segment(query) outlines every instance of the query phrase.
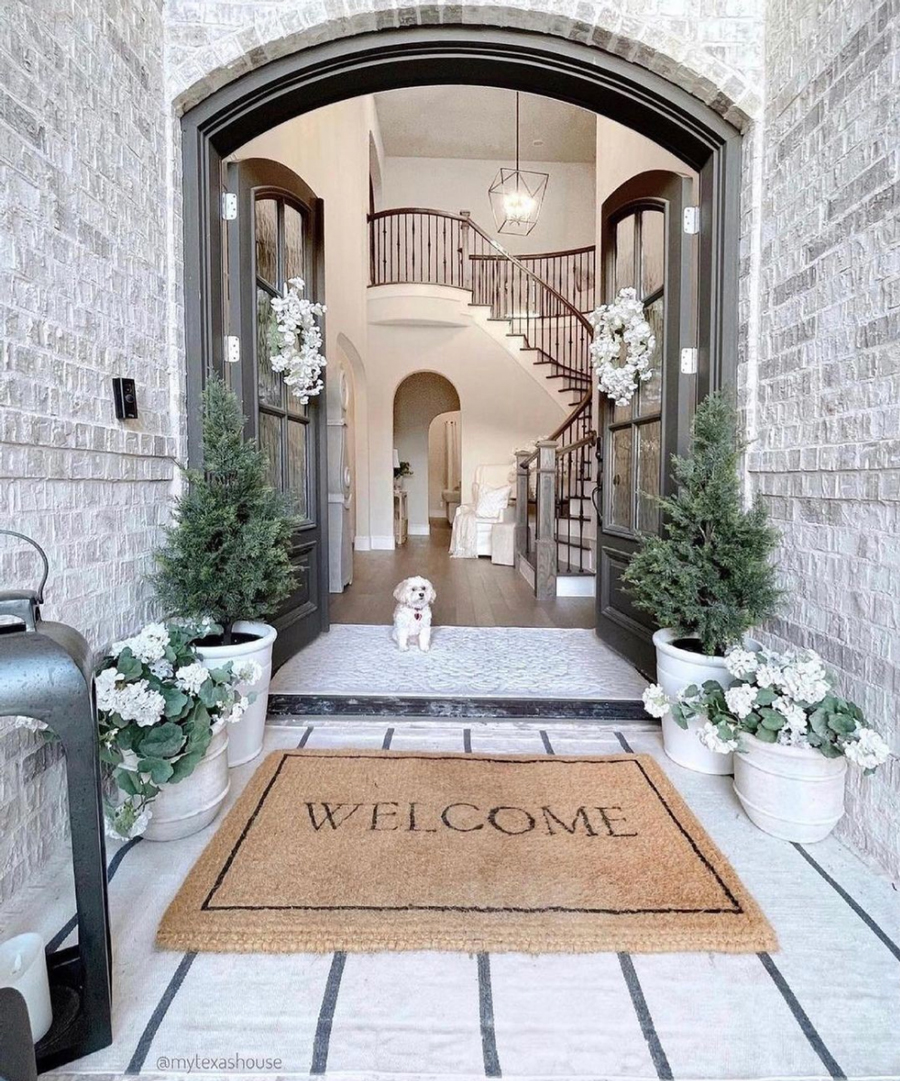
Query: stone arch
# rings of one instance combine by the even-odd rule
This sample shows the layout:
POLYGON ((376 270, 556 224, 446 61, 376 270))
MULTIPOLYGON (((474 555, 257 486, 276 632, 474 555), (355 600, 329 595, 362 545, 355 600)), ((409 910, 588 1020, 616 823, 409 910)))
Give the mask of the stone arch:
POLYGON ((349 14, 341 0, 325 0, 321 5, 301 4, 269 20, 252 20, 192 49, 171 64, 168 91, 179 116, 231 82, 268 63, 317 45, 371 32, 412 27, 465 25, 519 29, 585 44, 649 70, 692 95, 741 131, 758 112, 762 101, 756 87, 744 73, 726 63, 709 48, 681 34, 654 16, 627 15, 611 6, 578 5, 577 16, 562 14, 551 0, 527 0, 528 6, 502 4, 409 2, 395 6, 388 0, 367 0, 366 9, 349 14))

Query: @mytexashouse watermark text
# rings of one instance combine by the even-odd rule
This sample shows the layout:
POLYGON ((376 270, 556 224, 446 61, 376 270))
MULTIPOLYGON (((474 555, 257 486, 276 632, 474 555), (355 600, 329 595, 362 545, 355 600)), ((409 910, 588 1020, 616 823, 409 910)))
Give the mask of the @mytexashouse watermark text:
POLYGON ((159 1056, 156 1061, 157 1071, 164 1072, 199 1073, 224 1071, 249 1073, 256 1072, 280 1072, 283 1068, 282 1058, 259 1055, 244 1056, 238 1053, 226 1055, 195 1054, 188 1056, 159 1056))

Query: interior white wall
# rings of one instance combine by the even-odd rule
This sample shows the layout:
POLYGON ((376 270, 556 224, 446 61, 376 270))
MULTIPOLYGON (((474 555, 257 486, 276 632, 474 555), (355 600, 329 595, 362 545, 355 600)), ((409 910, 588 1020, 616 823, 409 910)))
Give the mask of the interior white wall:
POLYGON ((427 535, 429 531, 429 500, 430 476, 429 431, 435 417, 453 410, 459 411, 460 399, 453 384, 446 376, 423 370, 410 376, 397 387, 393 404, 393 446, 397 449, 400 460, 409 462, 413 475, 405 479, 407 489, 409 532, 415 535, 427 535))
POLYGON ((370 324, 366 364, 369 386, 370 505, 373 547, 393 548, 393 503, 392 490, 393 406, 396 387, 411 373, 424 370, 445 376, 455 387, 459 396, 462 430, 461 489, 463 500, 468 499, 477 465, 513 461, 515 449, 534 444, 534 440, 550 433, 560 422, 560 405, 519 364, 510 353, 475 324, 464 326, 385 325, 370 324))
POLYGON ((443 492, 447 486, 445 482, 447 478, 448 462, 448 448, 445 425, 450 421, 456 421, 456 460, 460 461, 462 436, 461 423, 461 414, 458 410, 440 414, 433 419, 429 427, 428 438, 428 488, 429 518, 443 518, 446 514, 446 507, 443 501, 443 492))
POLYGON ((681 173, 696 178, 696 173, 676 156, 642 135, 606 117, 597 115, 596 200, 599 225, 599 211, 605 198, 629 178, 644 171, 662 169, 681 173))
POLYGON ((370 160, 370 144, 377 156, 383 153, 373 97, 364 95, 292 119, 244 145, 234 156, 236 160, 258 156, 281 162, 304 179, 324 203, 325 255, 325 354, 327 358, 345 357, 352 384, 354 426, 348 439, 355 453, 355 478, 356 536, 358 548, 369 547, 369 478, 367 386, 365 363, 367 348, 366 294, 369 278, 369 259, 367 221, 370 160))
POLYGON ((407 207, 431 208, 453 213, 469 210, 474 221, 492 236, 496 236, 507 250, 516 255, 574 248, 593 244, 595 236, 595 167, 593 163, 521 163, 521 167, 549 173, 550 177, 540 217, 533 231, 526 237, 496 233, 487 190, 495 178, 500 164, 509 165, 507 161, 387 156, 384 160, 382 196, 384 208, 407 207))

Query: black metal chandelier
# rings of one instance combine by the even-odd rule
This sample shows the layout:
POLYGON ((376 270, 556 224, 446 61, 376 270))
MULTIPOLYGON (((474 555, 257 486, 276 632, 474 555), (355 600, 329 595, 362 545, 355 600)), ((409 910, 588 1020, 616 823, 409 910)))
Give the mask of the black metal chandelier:
POLYGON ((488 191, 493 215, 498 232, 525 236, 529 234, 537 224, 549 178, 549 173, 521 170, 519 148, 520 124, 520 95, 516 91, 516 161, 514 169, 501 167, 488 191))

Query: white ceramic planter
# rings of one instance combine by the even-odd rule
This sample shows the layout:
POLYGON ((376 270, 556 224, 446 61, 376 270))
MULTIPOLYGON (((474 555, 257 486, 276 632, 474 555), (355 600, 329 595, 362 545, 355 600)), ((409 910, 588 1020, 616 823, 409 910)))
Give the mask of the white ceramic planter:
POLYGON ((207 665, 214 668, 230 661, 236 663, 246 660, 256 661, 263 673, 255 683, 238 685, 240 692, 245 695, 255 692, 256 698, 237 723, 229 725, 228 766, 233 767, 252 761, 262 750, 267 710, 268 696, 272 670, 272 650, 278 632, 267 623, 251 621, 239 621, 234 624, 234 630, 257 636, 251 641, 230 645, 196 646, 198 654, 207 665))
MULTIPOLYGON (((693 684, 699 685, 708 680, 715 680, 726 688, 735 681, 727 670, 723 657, 705 655, 676 647, 672 643, 678 637, 671 629, 665 628, 655 632, 653 638, 657 660, 657 680, 669 697, 674 699, 686 686, 693 684)), ((678 764, 698 772, 717 775, 730 775, 733 771, 732 755, 724 755, 711 751, 702 744, 696 734, 702 723, 694 721, 688 722, 688 729, 681 729, 669 712, 662 719, 664 749, 669 757, 678 764)), ((745 646, 749 649, 760 648, 754 640, 746 639, 745 646)))
POLYGON ((827 759, 815 749, 764 743, 751 734, 742 735, 743 750, 734 755, 734 790, 748 816, 760 829, 783 840, 801 843, 817 842, 828 836, 844 813, 844 793, 847 764, 845 757, 827 759))
MULTIPOLYGON (((213 725, 211 739, 204 756, 190 775, 177 783, 163 785, 151 806, 152 814, 144 838, 153 841, 170 841, 187 837, 206 827, 216 818, 229 791, 230 783, 227 759, 229 736, 228 726, 222 718, 213 725)), ((136 757, 130 752, 125 752, 123 766, 133 770, 136 766, 136 757)))

